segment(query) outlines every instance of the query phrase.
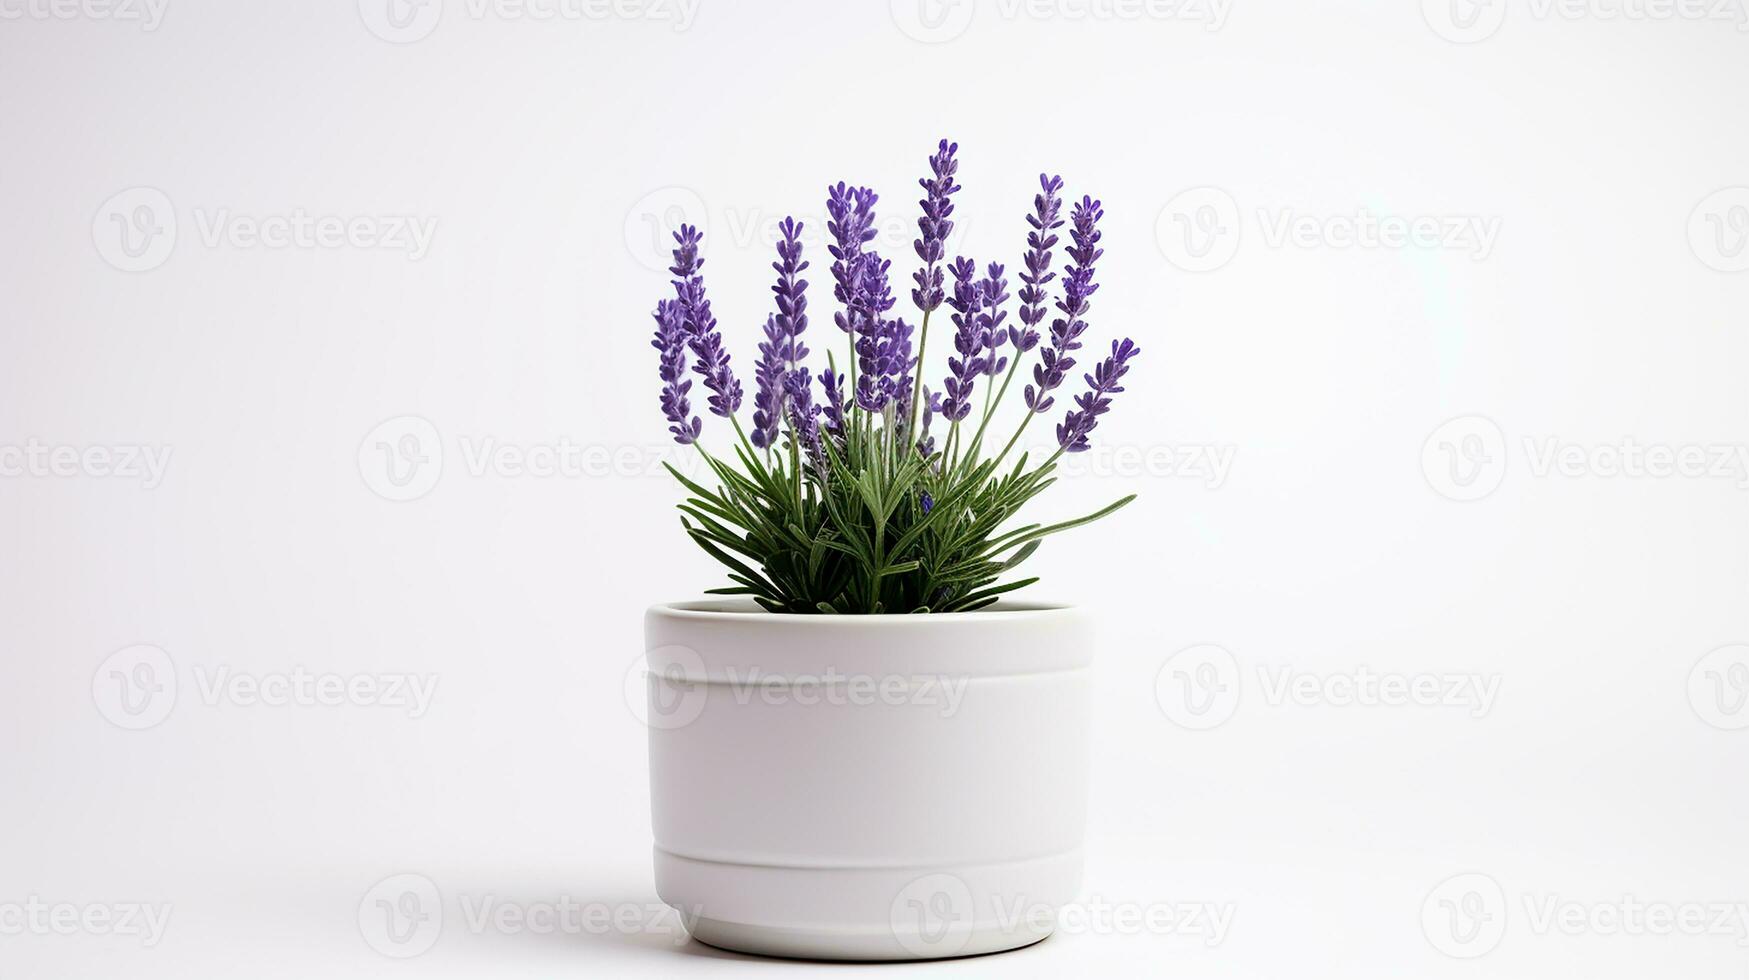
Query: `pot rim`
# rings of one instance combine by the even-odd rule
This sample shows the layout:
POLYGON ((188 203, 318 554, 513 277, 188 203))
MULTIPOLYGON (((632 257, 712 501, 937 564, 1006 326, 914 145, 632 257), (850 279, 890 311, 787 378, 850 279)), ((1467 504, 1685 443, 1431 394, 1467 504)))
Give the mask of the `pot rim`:
POLYGON ((762 624, 789 623, 799 626, 810 624, 855 624, 883 628, 915 628, 953 622, 1011 622, 1019 620, 1042 620, 1071 617, 1082 611, 1080 606, 1064 602, 1024 600, 1003 600, 982 609, 964 612, 916 614, 905 613, 855 614, 778 614, 767 611, 748 598, 706 598, 653 604, 648 609, 648 615, 670 617, 682 620, 745 623, 755 620, 762 624))

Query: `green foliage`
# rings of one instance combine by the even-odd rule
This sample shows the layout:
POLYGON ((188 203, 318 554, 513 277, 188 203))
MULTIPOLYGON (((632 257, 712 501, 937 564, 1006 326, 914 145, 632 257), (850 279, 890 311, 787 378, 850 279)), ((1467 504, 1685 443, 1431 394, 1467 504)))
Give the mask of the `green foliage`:
POLYGON ((956 612, 978 609, 1038 579, 1000 580, 1034 553, 1045 537, 1105 517, 1135 499, 1129 495, 1091 514, 1052 525, 1010 525, 1018 511, 1052 484, 1061 449, 1030 470, 1024 452, 1008 470, 999 469, 1033 415, 1029 411, 1002 452, 983 459, 979 449, 1000 394, 978 415, 949 427, 941 450, 926 455, 912 437, 911 419, 848 410, 843 432, 823 436, 820 457, 813 458, 788 429, 785 447, 776 451, 755 449, 737 426, 733 461, 726 461, 698 446, 718 484, 714 490, 667 467, 691 495, 679 505, 685 529, 697 544, 726 567, 733 586, 709 590, 712 594, 749 596, 771 612, 861 614, 956 612), (978 422, 975 435, 964 439, 970 422, 978 422))

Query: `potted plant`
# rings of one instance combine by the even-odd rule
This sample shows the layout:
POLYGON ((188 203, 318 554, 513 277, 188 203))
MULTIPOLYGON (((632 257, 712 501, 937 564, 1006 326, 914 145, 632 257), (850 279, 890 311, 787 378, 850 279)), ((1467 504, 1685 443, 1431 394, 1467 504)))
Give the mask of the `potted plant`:
POLYGON ((1061 455, 1082 451, 1140 349, 1129 339, 1114 341, 1056 426, 1056 450, 1040 462, 1015 449, 1034 416, 1049 414, 1078 361, 1099 257, 1101 203, 1086 196, 1069 208, 1067 260, 1059 280, 1052 263, 1062 219, 1062 179, 1043 176, 1030 213, 1014 323, 1004 266, 944 256, 954 208, 957 145, 942 140, 925 177, 912 297, 920 327, 896 314, 887 261, 873 247, 875 193, 841 183, 828 188, 827 248, 845 359, 829 352, 816 379, 805 341, 809 298, 800 222, 784 220, 776 246, 775 304, 760 343, 749 427, 740 422, 743 395, 705 291, 698 230, 685 225, 675 234, 673 295, 655 308, 663 411, 676 442, 697 447, 711 475, 697 482, 668 467, 690 495, 679 506, 685 532, 728 571, 719 599, 656 605, 646 615, 647 700, 657 889, 701 942, 748 952, 834 959, 921 959, 1010 949, 1043 939, 1078 888, 1085 817, 1091 645, 1088 621, 1073 607, 1008 599, 1037 578, 1003 579, 1050 535, 1109 515, 1134 497, 1060 524, 1016 523, 1020 509, 1051 484, 1061 455), (729 421, 731 437, 708 448, 690 404, 689 367, 708 392, 708 412, 729 421), (925 367, 931 324, 946 306, 952 351, 936 374, 925 367), (1024 363, 1018 419, 999 412, 1024 363))

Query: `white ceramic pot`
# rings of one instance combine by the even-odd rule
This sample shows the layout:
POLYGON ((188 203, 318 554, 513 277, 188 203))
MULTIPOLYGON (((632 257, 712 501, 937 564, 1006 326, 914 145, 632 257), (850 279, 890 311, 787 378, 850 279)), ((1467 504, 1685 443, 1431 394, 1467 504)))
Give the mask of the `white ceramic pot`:
POLYGON ((1077 894, 1081 872, 1089 749, 1091 637, 1087 620, 1074 608, 1013 604, 962 614, 860 616, 774 615, 737 600, 656 605, 646 615, 647 702, 657 889, 700 942, 745 952, 821 959, 908 960, 986 953, 1028 945, 1051 934, 1059 907, 1077 894))

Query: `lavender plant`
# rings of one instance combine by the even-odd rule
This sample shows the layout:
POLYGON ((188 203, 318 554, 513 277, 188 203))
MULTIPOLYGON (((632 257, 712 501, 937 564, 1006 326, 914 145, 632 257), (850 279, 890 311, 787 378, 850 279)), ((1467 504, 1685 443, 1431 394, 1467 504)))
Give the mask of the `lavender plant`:
POLYGON ((827 230, 835 325, 844 335, 843 368, 832 352, 817 377, 807 364, 808 288, 800 222, 788 217, 779 227, 773 298, 755 368, 751 433, 738 420, 743 395, 706 295, 698 229, 684 225, 675 233, 673 298, 658 302, 655 313, 662 410, 677 443, 696 446, 718 483, 714 490, 668 467, 691 495, 679 505, 686 533, 726 568, 733 584, 710 593, 750 596, 768 611, 786 613, 925 613, 975 610, 1038 579, 1001 580, 1052 535, 1103 518, 1135 499, 1132 494, 1086 516, 1053 524, 1012 524, 1019 510, 1051 484, 1062 455, 1084 451, 1140 349, 1128 338, 1111 342, 1110 354, 1083 375, 1086 387, 1056 426, 1056 450, 1034 466, 1025 452, 1008 460, 1033 417, 1050 412, 1077 362, 1096 284, 1101 203, 1085 196, 1070 208, 1068 260, 1054 305, 1052 260, 1062 222, 1062 178, 1040 175, 1019 275, 1018 324, 1007 323, 1008 281, 1004 264, 946 257, 957 185, 957 144, 942 140, 927 165, 911 298, 920 318, 916 328, 895 313, 889 262, 873 247, 876 193, 840 182, 828 189, 827 230), (990 452, 984 441, 1015 376, 1036 348, 1021 418, 1000 449, 990 452), (690 403, 689 354, 710 413, 729 420, 733 430, 730 456, 708 450, 690 403), (945 305, 953 331, 945 372, 933 388, 924 376, 931 321, 945 305), (1041 329, 1052 305, 1057 313, 1041 346, 1041 329))

